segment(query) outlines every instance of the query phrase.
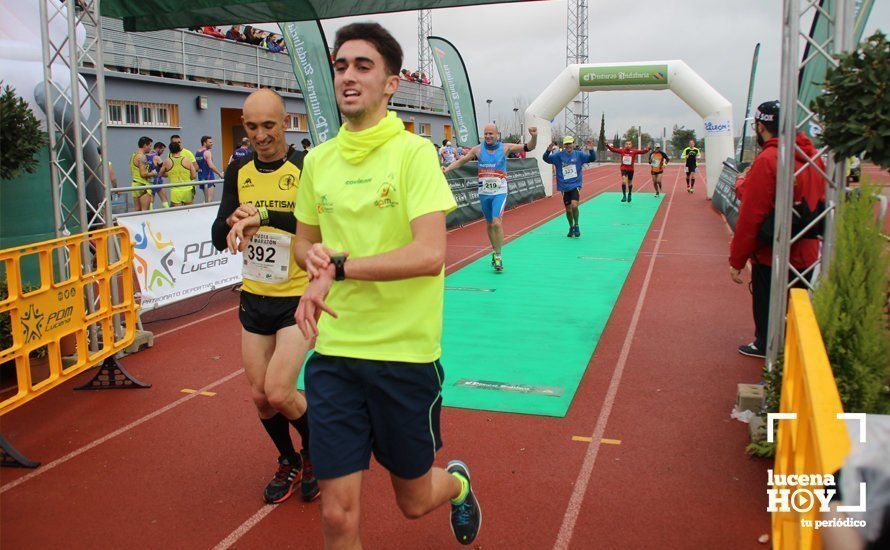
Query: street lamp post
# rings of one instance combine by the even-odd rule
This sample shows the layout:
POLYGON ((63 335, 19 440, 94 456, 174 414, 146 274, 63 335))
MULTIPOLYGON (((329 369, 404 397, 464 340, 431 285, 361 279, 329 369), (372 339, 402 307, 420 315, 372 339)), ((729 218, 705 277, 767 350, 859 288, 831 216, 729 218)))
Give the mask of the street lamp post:
POLYGON ((491 120, 491 116, 490 112, 491 108, 491 103, 494 101, 491 99, 486 99, 486 103, 488 104, 488 113, 487 122, 490 122, 491 120))
MULTIPOLYGON (((514 124, 517 124, 519 120, 518 111, 520 110, 516 107, 513 108, 514 116, 514 124)), ((520 128, 520 141, 522 138, 522 132, 520 128)))

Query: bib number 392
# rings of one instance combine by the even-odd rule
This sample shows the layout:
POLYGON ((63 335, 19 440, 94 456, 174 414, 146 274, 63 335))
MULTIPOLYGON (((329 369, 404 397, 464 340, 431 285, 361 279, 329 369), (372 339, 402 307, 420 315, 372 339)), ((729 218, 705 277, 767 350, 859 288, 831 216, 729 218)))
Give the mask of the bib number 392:
POLYGON ((290 261, 290 236, 280 234, 257 232, 252 238, 243 254, 243 263, 242 274, 243 278, 266 283, 279 283, 287 280, 290 261))

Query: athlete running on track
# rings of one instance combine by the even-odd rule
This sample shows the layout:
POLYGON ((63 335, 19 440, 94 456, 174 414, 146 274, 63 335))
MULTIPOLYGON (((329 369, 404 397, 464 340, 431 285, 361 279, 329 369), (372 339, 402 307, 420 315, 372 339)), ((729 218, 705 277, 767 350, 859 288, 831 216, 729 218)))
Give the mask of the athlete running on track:
POLYGON ((242 286, 239 316, 242 326, 242 358, 246 375, 260 420, 279 453, 278 469, 263 493, 267 503, 280 503, 287 499, 300 482, 302 500, 309 502, 319 495, 318 485, 312 473, 309 450, 310 438, 306 399, 296 388, 297 377, 310 344, 295 324, 294 314, 308 282, 307 274, 295 263, 291 247, 296 228, 296 219, 293 214, 304 155, 289 149, 285 140, 286 112, 283 99, 271 89, 261 89, 249 94, 243 105, 242 124, 256 153, 231 162, 227 167, 219 210, 212 229, 213 243, 217 250, 243 251, 242 286), (301 437, 303 449, 297 454, 291 439, 290 424, 294 426, 301 437))
POLYGON ((542 158, 546 163, 554 165, 556 171, 557 187, 558 191, 562 192, 569 228, 568 237, 580 237, 579 218, 579 208, 580 190, 583 184, 582 175, 584 164, 596 161, 596 155, 593 139, 588 139, 586 143, 588 151, 584 152, 574 148, 574 137, 567 136, 563 139, 564 149, 558 150, 553 143, 548 147, 542 158))
POLYGON ((388 472, 399 509, 407 518, 419 518, 450 502, 452 531, 461 544, 473 543, 483 519, 465 463, 452 460, 446 469, 432 466, 442 442, 439 434, 443 370, 440 363, 446 241, 446 214, 457 206, 441 170, 434 145, 404 128, 403 122, 386 105, 399 86, 403 51, 392 35, 376 23, 355 23, 339 29, 334 44, 334 87, 339 108, 346 121, 336 137, 316 146, 307 157, 297 200, 297 258, 313 278, 297 310, 297 321, 307 338, 317 336, 316 350, 307 363, 305 378, 311 413, 312 451, 322 491, 322 525, 326 549, 359 549, 362 479, 372 454, 388 472))
POLYGON ((478 159, 478 191, 481 209, 486 221, 489 240, 493 251, 491 263, 496 272, 504 271, 501 253, 504 237, 502 222, 508 191, 506 159, 509 154, 532 150, 536 147, 537 127, 529 127, 530 140, 528 144, 514 143, 504 143, 500 141, 498 129, 494 123, 489 123, 483 128, 484 142, 470 149, 468 153, 442 169, 446 173, 474 159, 478 159))
POLYGON ((661 146, 656 144, 653 151, 649 154, 649 162, 651 169, 652 182, 655 189, 655 197, 659 197, 662 187, 661 180, 664 168, 670 161, 668 155, 661 150, 661 146))
POLYGON ((688 147, 683 149, 680 156, 685 159, 685 169, 687 188, 687 193, 694 193, 695 177, 697 169, 697 158, 702 155, 702 151, 695 147, 695 141, 690 139, 688 147))
POLYGON ((646 154, 651 150, 651 146, 644 149, 634 149, 630 140, 626 140, 624 148, 617 148, 606 142, 606 147, 612 152, 620 155, 620 171, 622 182, 622 191, 623 197, 621 202, 632 202, 632 197, 635 157, 639 154, 646 154))

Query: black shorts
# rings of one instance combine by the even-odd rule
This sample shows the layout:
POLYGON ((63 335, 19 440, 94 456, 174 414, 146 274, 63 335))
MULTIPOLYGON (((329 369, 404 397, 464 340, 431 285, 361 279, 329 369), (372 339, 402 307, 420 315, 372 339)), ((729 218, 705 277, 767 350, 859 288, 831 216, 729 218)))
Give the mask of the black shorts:
POLYGON ((632 170, 625 170, 624 169, 620 170, 620 172, 623 177, 626 176, 628 180, 629 183, 632 183, 634 175, 634 171, 632 170))
POLYGON ((239 318, 244 329, 251 333, 263 335, 275 335, 278 330, 295 325, 294 315, 300 300, 300 296, 284 297, 272 297, 253 294, 242 290, 240 299, 239 318))
POLYGON ((685 168, 685 173, 688 174, 696 173, 697 169, 697 165, 689 165, 687 164, 685 168))
POLYGON ((566 206, 570 205, 572 201, 580 201, 580 189, 576 188, 571 190, 562 192, 564 204, 566 206))
POLYGON ((310 412, 309 419, 311 435, 310 450, 315 475, 320 479, 333 479, 368 469, 372 452, 378 462, 393 474, 404 479, 415 479, 427 473, 433 465, 436 453, 442 446, 440 431, 441 391, 444 372, 438 360, 431 363, 406 363, 327 356, 316 352, 308 360, 305 370, 306 395, 310 412))

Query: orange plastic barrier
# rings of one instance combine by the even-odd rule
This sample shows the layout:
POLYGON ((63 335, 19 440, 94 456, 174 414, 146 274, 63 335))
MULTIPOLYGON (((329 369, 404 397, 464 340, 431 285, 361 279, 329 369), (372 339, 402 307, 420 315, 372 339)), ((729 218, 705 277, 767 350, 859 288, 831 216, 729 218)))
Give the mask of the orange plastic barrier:
MULTIPOLYGON (((807 291, 800 289, 790 290, 786 331, 785 355, 781 395, 780 412, 798 414, 795 420, 779 421, 774 474, 818 475, 833 474, 842 466, 851 448, 850 440, 844 421, 837 418, 837 414, 844 411, 822 338, 807 291)), ((773 549, 807 550, 821 547, 821 532, 811 527, 819 512, 817 505, 806 511, 797 511, 793 506, 787 511, 772 512, 773 549)))
POLYGON ((14 359, 18 392, 0 402, 0 415, 7 413, 121 351, 133 341, 137 322, 132 273, 132 246, 127 229, 117 227, 92 231, 72 236, 0 251, 0 264, 7 279, 8 297, 0 303, 0 315, 5 313, 10 316, 13 344, 0 352, 0 364, 14 359), (36 257, 40 268, 40 288, 28 291, 22 288, 21 263, 28 256, 36 257), (46 347, 49 374, 36 382, 33 378, 31 352, 46 347), (68 367, 63 364, 61 341, 74 339, 76 358, 68 367), (82 268, 82 250, 85 245, 93 251, 93 267, 85 273, 82 268), (69 276, 64 280, 58 281, 63 256, 68 256, 69 276), (110 250, 119 249, 119 260, 109 264, 110 250), (123 323, 120 333, 116 335, 113 325, 115 317, 123 323), (96 307, 93 313, 89 313, 88 304, 91 294, 96 307), (123 291, 116 301, 112 300, 113 288, 123 291))

